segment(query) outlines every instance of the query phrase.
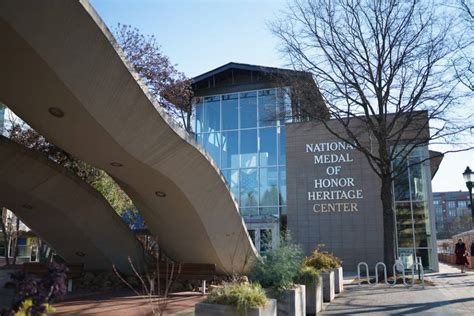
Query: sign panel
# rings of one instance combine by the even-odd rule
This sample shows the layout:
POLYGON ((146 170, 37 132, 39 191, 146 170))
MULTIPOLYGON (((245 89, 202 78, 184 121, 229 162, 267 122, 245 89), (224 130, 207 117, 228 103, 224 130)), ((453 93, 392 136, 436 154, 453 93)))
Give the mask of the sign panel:
MULTIPOLYGON (((332 134, 321 124, 309 122, 303 123, 287 124, 286 129, 288 207, 288 228, 293 239, 304 247, 307 254, 318 248, 331 252, 342 259, 344 268, 355 271, 358 262, 365 261, 372 267, 379 261, 383 261, 383 229, 382 208, 380 198, 380 180, 370 166, 365 156, 355 149, 353 145, 340 140, 332 134)), ((336 121, 333 128, 337 128, 336 121)))

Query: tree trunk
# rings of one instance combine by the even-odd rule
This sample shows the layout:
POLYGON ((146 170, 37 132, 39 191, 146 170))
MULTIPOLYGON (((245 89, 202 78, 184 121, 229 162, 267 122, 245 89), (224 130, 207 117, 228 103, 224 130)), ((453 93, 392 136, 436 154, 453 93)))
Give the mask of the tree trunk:
POLYGON ((14 246, 13 265, 17 264, 16 263, 17 257, 17 249, 19 234, 19 230, 20 222, 19 218, 15 215, 16 219, 16 225, 15 230, 14 243, 13 241, 14 246))
POLYGON ((395 242, 395 217, 393 205, 393 200, 392 183, 390 175, 384 175, 381 179, 382 183, 381 192, 381 198, 383 210, 383 222, 384 238, 383 242, 384 248, 384 263, 386 264, 389 275, 393 274, 392 273, 392 267, 395 262, 395 251, 396 247, 395 242))
POLYGON ((9 237, 6 226, 6 210, 3 206, 0 213, 0 228, 2 231, 4 238, 5 259, 5 264, 8 265, 10 264, 9 259, 8 249, 9 241, 9 237))

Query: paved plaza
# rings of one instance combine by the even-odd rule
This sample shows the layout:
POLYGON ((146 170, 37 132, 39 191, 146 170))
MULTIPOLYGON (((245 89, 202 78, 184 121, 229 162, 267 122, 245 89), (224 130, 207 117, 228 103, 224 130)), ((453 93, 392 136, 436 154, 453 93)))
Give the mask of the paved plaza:
POLYGON ((417 286, 408 289, 400 285, 393 288, 388 288, 385 286, 363 286, 359 287, 356 283, 348 284, 343 294, 326 307, 323 315, 353 315, 357 314, 380 315, 404 315, 408 314, 439 315, 474 315, 474 271, 470 271, 465 274, 461 274, 455 267, 450 266, 440 263, 440 272, 427 275, 426 279, 435 285, 427 285, 424 290, 417 286))
MULTIPOLYGON (((150 305, 148 303, 148 299, 135 296, 130 293, 123 294, 111 293, 112 294, 91 295, 87 297, 72 299, 54 304, 56 311, 53 315, 103 315, 126 316, 134 316, 153 315, 150 305)), ((192 292, 173 294, 168 300, 167 306, 164 310, 164 315, 190 316, 194 315, 194 305, 206 298, 199 294, 192 292)))
MULTIPOLYGON (((440 263, 440 272, 426 275, 427 285, 424 290, 417 286, 409 289, 399 285, 393 288, 389 288, 385 286, 358 286, 353 279, 346 279, 345 291, 330 304, 326 305, 323 315, 355 315, 359 314, 376 315, 404 315, 408 314, 437 315, 474 315, 474 269, 462 275, 455 267, 440 263)), ((125 292, 121 293, 92 294, 87 296, 71 297, 55 304, 57 315, 147 315, 150 311, 149 307, 145 300, 125 292)), ((165 315, 194 315, 194 305, 205 298, 201 295, 189 292, 175 295, 171 298, 165 315)), ((12 291, 4 289, 1 285, 0 298, 5 298, 4 307, 10 302, 11 297, 7 298, 12 291)), ((7 270, 0 270, 0 283, 7 281, 7 270)))

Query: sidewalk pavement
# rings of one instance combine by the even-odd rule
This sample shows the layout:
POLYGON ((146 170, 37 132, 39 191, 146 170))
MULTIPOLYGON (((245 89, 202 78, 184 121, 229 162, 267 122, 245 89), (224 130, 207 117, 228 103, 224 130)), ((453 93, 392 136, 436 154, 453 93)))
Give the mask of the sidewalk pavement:
POLYGON ((425 279, 435 285, 426 285, 424 289, 416 285, 412 288, 406 288, 401 285, 390 288, 384 285, 373 286, 363 285, 359 287, 357 283, 345 284, 345 291, 326 307, 322 315, 354 315, 358 314, 379 315, 401 315, 412 314, 435 315, 474 315, 474 270, 461 275, 457 268, 440 263, 440 272, 426 275, 425 279))
MULTIPOLYGON (((76 299, 72 299, 54 304, 56 311, 52 315, 89 315, 134 316, 153 315, 147 299, 135 296, 128 293, 120 295, 116 293, 107 293, 109 294, 91 295, 88 297, 81 297, 76 299)), ((194 315, 194 305, 202 301, 205 297, 195 292, 184 292, 172 295, 168 300, 164 315, 189 316, 194 315)))

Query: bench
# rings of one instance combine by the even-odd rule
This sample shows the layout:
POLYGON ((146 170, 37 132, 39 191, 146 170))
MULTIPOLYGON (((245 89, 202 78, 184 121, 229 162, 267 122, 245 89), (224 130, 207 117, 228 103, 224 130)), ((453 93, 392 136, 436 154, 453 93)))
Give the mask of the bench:
MULTIPOLYGON (((202 295, 206 294, 206 282, 215 280, 216 274, 216 269, 215 264, 186 263, 185 263, 174 263, 174 268, 172 277, 172 281, 185 281, 197 280, 202 282, 202 295)), ((160 280, 165 280, 170 278, 171 270, 173 265, 172 263, 160 262, 158 267, 154 264, 148 265, 148 271, 152 273, 158 273, 157 268, 159 268, 159 272, 160 280)))
MULTIPOLYGON (((22 271, 26 274, 30 274, 38 277, 42 277, 46 275, 48 271, 48 265, 44 263, 32 262, 27 262, 22 265, 22 271)), ((68 281, 67 289, 68 287, 68 292, 72 292, 72 287, 73 285, 72 280, 75 279, 80 278, 83 272, 84 265, 81 263, 75 263, 71 264, 65 264, 69 271, 66 273, 68 281)))

